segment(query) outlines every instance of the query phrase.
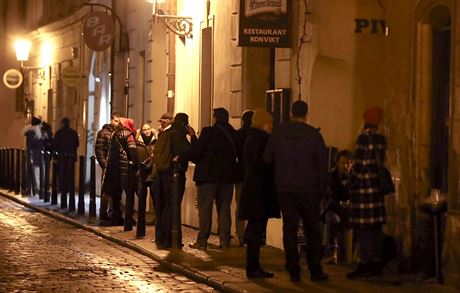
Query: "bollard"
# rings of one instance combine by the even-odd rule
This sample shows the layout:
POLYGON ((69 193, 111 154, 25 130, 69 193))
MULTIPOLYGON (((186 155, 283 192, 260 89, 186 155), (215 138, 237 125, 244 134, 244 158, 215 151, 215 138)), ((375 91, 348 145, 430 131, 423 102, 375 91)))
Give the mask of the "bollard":
POLYGON ((85 201, 84 197, 85 187, 85 157, 80 155, 79 160, 79 190, 78 209, 78 214, 82 214, 83 216, 85 213, 85 201))
POLYGON ((67 161, 68 163, 69 158, 68 154, 61 154, 59 162, 61 163, 59 164, 60 170, 60 180, 59 184, 61 195, 61 209, 63 209, 67 208, 67 201, 68 185, 69 181, 68 170, 68 166, 67 161))
POLYGON ((7 182, 6 187, 7 190, 10 190, 11 186, 11 153, 9 148, 7 148, 6 151, 6 158, 7 162, 6 173, 6 178, 7 182))
POLYGON ((27 158, 25 149, 22 149, 21 154, 21 192, 22 196, 27 196, 28 185, 27 176, 27 158))
POLYGON ((146 167, 144 163, 140 163, 140 175, 138 179, 138 219, 136 229, 136 235, 137 237, 141 237, 145 236, 146 232, 145 214, 146 212, 146 202, 147 190, 145 182, 146 180, 146 171, 145 167, 146 167))
POLYGON ((68 158, 69 176, 69 211, 75 211, 75 157, 72 153, 68 158))
POLYGON ((52 178, 52 186, 51 201, 51 205, 57 205, 57 195, 58 197, 57 190, 57 181, 58 183, 57 176, 59 163, 58 160, 58 155, 55 151, 52 156, 53 161, 52 178))
POLYGON ((48 151, 46 151, 45 150, 43 160, 44 158, 44 187, 43 192, 44 202, 50 202, 50 189, 49 191, 50 183, 50 167, 51 153, 48 151))
POLYGON ((90 159, 90 193, 89 212, 89 216, 92 217, 96 217, 96 178, 95 157, 93 154, 90 159))
POLYGON ((181 230, 180 219, 181 218, 180 213, 179 190, 179 176, 180 176, 178 172, 173 172, 173 176, 171 192, 172 200, 172 248, 182 248, 181 230))
POLYGON ((41 160, 39 170, 39 199, 44 199, 44 175, 45 177, 44 170, 42 163, 44 162, 44 158, 45 152, 43 149, 41 152, 41 160))
POLYGON ((4 185, 3 182, 4 178, 4 174, 3 172, 4 168, 3 166, 4 162, 3 155, 3 148, 0 148, 0 187, 2 187, 3 189, 4 185))
POLYGON ((10 158, 11 162, 10 163, 10 175, 11 181, 9 190, 13 192, 15 189, 16 180, 15 175, 15 149, 11 148, 10 149, 11 156, 10 158))
POLYGON ((21 151, 20 149, 16 149, 16 155, 15 174, 15 194, 19 194, 20 192, 20 168, 21 164, 20 159, 21 151))
POLYGON ((133 168, 134 164, 130 161, 128 165, 128 173, 127 182, 125 187, 126 199, 126 206, 124 224, 124 231, 131 231, 133 226, 132 221, 133 212, 134 206, 134 172, 133 168))

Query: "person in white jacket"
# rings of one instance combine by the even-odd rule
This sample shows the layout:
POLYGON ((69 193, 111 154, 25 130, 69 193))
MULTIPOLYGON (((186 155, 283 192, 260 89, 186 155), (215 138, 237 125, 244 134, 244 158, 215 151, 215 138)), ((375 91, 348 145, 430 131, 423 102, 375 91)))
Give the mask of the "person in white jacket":
POLYGON ((25 126, 22 130, 22 135, 26 136, 26 154, 27 164, 26 183, 25 194, 30 195, 32 190, 32 195, 36 195, 39 193, 40 185, 40 168, 44 168, 43 164, 42 151, 44 147, 44 140, 42 136, 41 126, 41 120, 33 116, 31 123, 25 126))

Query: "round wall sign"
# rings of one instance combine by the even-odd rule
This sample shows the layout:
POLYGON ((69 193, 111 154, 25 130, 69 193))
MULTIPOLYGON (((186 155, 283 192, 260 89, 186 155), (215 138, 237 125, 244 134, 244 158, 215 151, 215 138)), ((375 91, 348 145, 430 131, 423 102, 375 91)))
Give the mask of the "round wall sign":
POLYGON ((102 11, 98 11, 89 14, 84 22, 83 29, 84 39, 89 48, 93 49, 95 51, 103 51, 111 46, 115 35, 115 28, 114 21, 112 16, 102 11))
POLYGON ((66 86, 73 87, 77 86, 80 82, 81 78, 81 73, 79 69, 73 66, 69 66, 69 67, 64 68, 61 73, 61 77, 62 81, 66 86))
POLYGON ((3 81, 6 87, 7 87, 11 89, 15 89, 19 87, 22 83, 23 82, 23 78, 22 74, 19 70, 15 69, 10 69, 6 71, 3 76, 3 81))

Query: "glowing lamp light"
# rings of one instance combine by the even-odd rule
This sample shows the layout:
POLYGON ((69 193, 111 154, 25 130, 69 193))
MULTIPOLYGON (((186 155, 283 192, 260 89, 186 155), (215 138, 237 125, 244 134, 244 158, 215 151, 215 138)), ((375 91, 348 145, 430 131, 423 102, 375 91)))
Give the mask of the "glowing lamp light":
POLYGON ((31 46, 31 42, 27 40, 21 39, 19 40, 17 40, 14 44, 15 51, 16 53, 16 57, 17 61, 22 61, 20 62, 27 61, 28 61, 29 57, 29 54, 31 46))

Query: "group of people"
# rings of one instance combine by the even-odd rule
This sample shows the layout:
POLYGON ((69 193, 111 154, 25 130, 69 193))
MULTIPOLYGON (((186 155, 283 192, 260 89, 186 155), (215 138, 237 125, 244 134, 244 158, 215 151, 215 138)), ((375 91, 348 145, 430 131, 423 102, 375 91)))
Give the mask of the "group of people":
MULTIPOLYGON (((32 117, 30 123, 25 126, 21 132, 26 138, 26 162, 27 167, 25 195, 34 195, 43 194, 44 190, 44 177, 39 175, 44 172, 44 152, 48 152, 53 155, 57 154, 70 156, 75 161, 77 157, 77 150, 79 146, 79 140, 77 132, 70 127, 70 118, 64 117, 60 123, 60 127, 53 136, 52 129, 50 124, 36 117, 32 117)), ((64 173, 56 172, 67 180, 59 180, 60 184, 59 188, 62 191, 68 189, 69 169, 59 167, 59 171, 64 173)), ((60 161, 62 156, 57 157, 60 161)))
MULTIPOLYGON (((160 126, 157 131, 147 122, 136 130, 133 120, 116 112, 112 113, 110 123, 103 126, 97 135, 95 150, 96 157, 102 171, 100 218, 102 222, 111 225, 120 225, 124 222, 121 205, 122 192, 130 188, 136 189, 136 182, 128 181, 128 165, 133 163, 134 173, 138 174, 140 162, 145 165, 146 175, 143 183, 150 189, 155 213, 155 242, 159 248, 172 248, 172 191, 177 190, 180 203, 185 190, 186 172, 190 161, 196 164, 193 179, 197 187, 199 230, 195 243, 189 243, 191 248, 206 250, 211 231, 213 205, 215 201, 218 214, 218 229, 220 248, 225 249, 231 246, 231 202, 235 191, 237 203, 236 228, 240 246, 246 245, 246 273, 248 278, 271 278, 274 274, 263 269, 260 262, 260 250, 265 241, 268 219, 282 217, 285 266, 293 282, 300 281, 298 238, 299 221, 302 221, 307 243, 306 256, 312 282, 329 279, 322 269, 323 250, 322 241, 322 219, 328 226, 328 263, 337 263, 337 237, 339 229, 353 227, 361 256, 358 268, 346 276, 351 279, 381 274, 385 264, 382 258, 382 226, 386 220, 384 197, 379 188, 378 167, 385 160, 386 142, 378 127, 383 117, 383 110, 378 107, 370 108, 363 113, 364 125, 358 137, 354 153, 344 150, 336 154, 336 168, 328 171, 328 154, 321 132, 307 123, 308 105, 302 101, 295 101, 291 107, 291 120, 274 128, 273 116, 262 107, 242 114, 242 127, 236 131, 229 122, 229 112, 223 108, 214 108, 212 126, 202 128, 199 138, 190 124, 186 113, 163 114, 159 120, 160 126), (173 187, 173 178, 177 185, 173 187)), ((47 146, 55 151, 75 154, 79 139, 66 117, 61 121, 62 126, 53 139, 50 128, 35 118, 22 132, 27 138, 28 155, 33 166, 40 168, 42 159, 34 156, 47 146)), ((40 185, 35 174, 33 183, 34 191, 40 185)), ((182 247, 182 240, 180 234, 174 246, 182 247)))

